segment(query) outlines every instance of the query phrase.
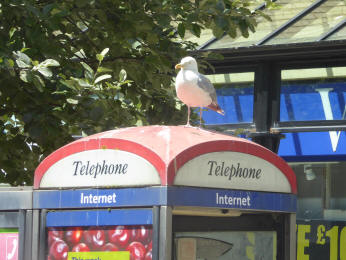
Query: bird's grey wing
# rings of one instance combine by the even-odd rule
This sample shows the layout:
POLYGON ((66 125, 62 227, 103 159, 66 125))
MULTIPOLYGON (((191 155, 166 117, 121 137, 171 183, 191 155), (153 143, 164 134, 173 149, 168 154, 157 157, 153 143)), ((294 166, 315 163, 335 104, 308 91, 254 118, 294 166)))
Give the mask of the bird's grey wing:
POLYGON ((203 75, 201 74, 199 74, 198 81, 197 80, 197 85, 204 90, 211 96, 212 100, 213 103, 217 102, 217 98, 215 89, 213 85, 209 79, 203 75))

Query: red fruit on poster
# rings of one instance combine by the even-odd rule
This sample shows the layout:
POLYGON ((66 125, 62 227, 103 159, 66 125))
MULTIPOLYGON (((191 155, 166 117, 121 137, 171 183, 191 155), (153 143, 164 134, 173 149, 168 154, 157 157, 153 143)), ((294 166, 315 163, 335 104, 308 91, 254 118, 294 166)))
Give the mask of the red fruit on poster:
POLYGON ((145 256, 144 260, 152 260, 152 250, 151 250, 147 252, 145 256))
POLYGON ((88 246, 84 243, 80 243, 76 245, 75 245, 72 250, 72 252, 89 252, 90 250, 88 246))
POLYGON ((54 229, 52 228, 51 227, 48 231, 48 246, 53 245, 51 244, 57 240, 62 240, 63 236, 63 231, 54 229))
POLYGON ((146 254, 146 250, 143 244, 139 242, 133 242, 125 249, 130 252, 130 260, 144 260, 145 254, 146 254))
POLYGON ((144 243, 142 244, 147 244, 151 239, 152 234, 151 229, 150 230, 147 226, 141 225, 138 230, 138 237, 137 241, 144 243))
POLYGON ((66 231, 65 234, 65 241, 71 245, 72 246, 73 246, 79 243, 81 239, 83 231, 80 227, 74 227, 76 228, 71 228, 71 229, 66 231))
POLYGON ((103 230, 99 230, 94 228, 91 228, 91 229, 83 231, 83 237, 84 241, 88 246, 94 250, 99 250, 105 243, 105 234, 103 230))
POLYGON ((137 241, 138 241, 139 233, 139 231, 138 226, 132 226, 128 229, 130 233, 130 242, 137 241))
POLYGON ((145 246, 147 251, 151 251, 152 249, 152 241, 151 241, 145 246))
POLYGON ((118 247, 116 246, 112 243, 108 243, 104 245, 101 249, 101 251, 119 251, 118 247))
POLYGON ((110 243, 111 242, 117 246, 121 248, 125 248, 128 244, 130 240, 130 230, 125 228, 125 227, 120 225, 113 228, 110 230, 108 230, 108 235, 110 243))
POLYGON ((69 248, 65 242, 61 240, 54 241, 50 248, 49 253, 49 255, 55 259, 56 260, 66 260, 67 258, 69 248))

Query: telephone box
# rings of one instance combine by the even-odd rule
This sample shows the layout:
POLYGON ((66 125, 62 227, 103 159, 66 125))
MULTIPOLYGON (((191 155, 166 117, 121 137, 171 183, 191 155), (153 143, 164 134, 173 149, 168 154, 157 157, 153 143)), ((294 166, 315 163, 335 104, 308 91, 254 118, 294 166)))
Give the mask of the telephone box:
POLYGON ((295 237, 296 181, 293 171, 280 157, 263 147, 248 140, 193 127, 177 126, 149 126, 120 129, 101 133, 80 139, 61 148, 49 155, 38 167, 35 172, 33 199, 33 210, 39 212, 37 219, 37 235, 32 239, 37 241, 37 260, 84 260, 89 259, 106 260, 111 259, 128 260, 133 259, 190 260, 255 259, 295 259, 295 237))
POLYGON ((0 260, 12 260, 25 259, 24 255, 31 255, 31 243, 25 243, 25 241, 31 240, 32 232, 33 228, 31 222, 33 217, 32 202, 32 187, 8 187, 4 186, 0 188, 0 256, 0 260))

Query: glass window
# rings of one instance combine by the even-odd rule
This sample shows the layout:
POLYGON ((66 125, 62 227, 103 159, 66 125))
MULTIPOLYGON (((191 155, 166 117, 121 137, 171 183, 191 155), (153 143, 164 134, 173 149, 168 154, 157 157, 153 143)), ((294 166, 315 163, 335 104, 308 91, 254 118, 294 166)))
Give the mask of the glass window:
POLYGON ((337 220, 346 220, 346 191, 345 187, 346 179, 346 162, 306 162, 302 163, 291 163, 290 165, 295 172, 297 177, 298 193, 297 214, 297 218, 304 219, 314 219, 337 220))
POLYGON ((300 121, 323 120, 341 120, 345 119, 346 111, 345 101, 346 99, 346 67, 326 67, 328 68, 305 69, 282 70, 282 77, 280 105, 280 121, 300 121))
POLYGON ((283 25, 289 20, 311 5, 313 0, 303 1, 299 0, 281 1, 280 0, 276 2, 281 8, 269 9, 264 9, 263 12, 268 15, 271 19, 270 21, 262 17, 257 18, 257 25, 255 34, 250 32, 249 37, 245 38, 238 31, 237 37, 234 39, 229 36, 226 36, 215 42, 209 45, 207 49, 212 49, 229 48, 236 47, 249 46, 254 45, 260 41, 265 37, 283 25))
MULTIPOLYGON (((296 22, 291 25, 285 30, 270 40, 267 44, 283 44, 303 42, 313 42, 320 38, 324 34, 331 30, 335 26, 344 19, 344 16, 346 9, 345 3, 343 1, 335 0, 330 0, 323 3, 296 22)), ((300 1, 300 3, 304 2, 306 3, 309 1, 300 1)), ((291 11, 286 9, 288 14, 291 11)), ((296 7, 298 6, 296 3, 296 7)))
POLYGON ((276 231, 221 231, 217 232, 213 232, 179 232, 175 233, 174 246, 175 255, 174 260, 225 260, 234 259, 241 260, 256 259, 271 260, 276 259, 277 255, 276 250, 277 240, 276 231))
POLYGON ((254 91, 254 72, 245 72, 243 73, 217 74, 213 75, 208 75, 208 77, 215 86, 218 98, 218 102, 220 106, 225 112, 224 116, 218 114, 210 110, 203 112, 203 119, 206 125, 221 124, 226 124, 249 123, 253 122, 253 113, 254 91))
POLYGON ((346 31, 346 26, 344 26, 341 28, 333 34, 326 39, 330 40, 340 40, 345 39, 346 31))

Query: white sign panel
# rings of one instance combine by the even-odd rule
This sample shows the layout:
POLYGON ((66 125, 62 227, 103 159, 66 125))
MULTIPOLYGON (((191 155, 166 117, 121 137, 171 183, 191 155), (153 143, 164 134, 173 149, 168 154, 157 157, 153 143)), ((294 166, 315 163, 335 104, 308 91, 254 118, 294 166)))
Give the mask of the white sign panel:
POLYGON ((233 189, 246 190, 268 191, 290 193, 291 191, 291 187, 285 175, 275 166, 263 159, 252 155, 236 152, 225 152, 215 152, 201 155, 185 163, 178 171, 173 184, 177 185, 233 189))
POLYGON ((153 165, 143 158, 135 154, 120 150, 103 149, 91 150, 76 153, 66 157, 52 165, 43 176, 39 187, 49 188, 58 187, 102 187, 117 186, 115 187, 130 186, 161 185, 159 174, 153 165))

